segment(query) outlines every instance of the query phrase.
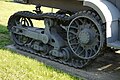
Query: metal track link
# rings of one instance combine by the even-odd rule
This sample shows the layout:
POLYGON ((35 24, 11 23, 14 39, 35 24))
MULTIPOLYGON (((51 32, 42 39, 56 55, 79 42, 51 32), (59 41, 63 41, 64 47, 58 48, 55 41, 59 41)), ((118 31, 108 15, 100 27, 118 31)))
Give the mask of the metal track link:
POLYGON ((38 14, 27 11, 22 11, 18 12, 12 15, 15 15, 28 18, 39 20, 44 20, 42 19, 48 18, 58 20, 65 21, 69 21, 70 19, 68 16, 64 15, 62 15, 54 13, 48 13, 38 14))
POLYGON ((78 62, 77 61, 73 59, 72 60, 71 62, 59 61, 61 60, 55 59, 50 56, 41 55, 40 53, 36 53, 36 52, 31 50, 27 48, 22 46, 22 47, 18 45, 15 44, 14 46, 18 49, 19 49, 26 52, 36 55, 40 57, 48 59, 59 63, 62 64, 72 67, 76 68, 80 68, 82 67, 72 64, 74 63, 78 62))

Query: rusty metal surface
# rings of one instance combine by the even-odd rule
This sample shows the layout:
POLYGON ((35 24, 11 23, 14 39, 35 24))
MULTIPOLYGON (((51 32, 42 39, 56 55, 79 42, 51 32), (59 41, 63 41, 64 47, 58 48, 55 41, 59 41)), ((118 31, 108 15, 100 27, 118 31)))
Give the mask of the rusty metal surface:
POLYGON ((27 56, 28 56, 44 63, 47 65, 51 66, 55 68, 63 71, 69 74, 73 75, 77 77, 83 77, 88 80, 120 80, 120 55, 110 51, 106 52, 105 55, 95 60, 94 63, 83 69, 77 69, 70 67, 66 66, 62 64, 57 63, 53 61, 51 61, 47 59, 42 58, 38 56, 28 53, 22 51, 17 49, 12 45, 8 45, 7 48, 17 52, 22 55, 27 56))

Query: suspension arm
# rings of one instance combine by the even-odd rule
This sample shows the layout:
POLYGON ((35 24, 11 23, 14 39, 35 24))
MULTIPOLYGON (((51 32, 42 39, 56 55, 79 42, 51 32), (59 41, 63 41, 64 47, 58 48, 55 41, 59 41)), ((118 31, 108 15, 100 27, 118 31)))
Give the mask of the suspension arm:
POLYGON ((14 26, 12 29, 13 33, 18 34, 22 36, 24 36, 35 39, 35 40, 39 40, 43 42, 45 44, 47 44, 49 40, 48 36, 45 34, 44 35, 44 30, 37 28, 32 28, 28 27, 30 28, 25 28, 17 26, 14 26))

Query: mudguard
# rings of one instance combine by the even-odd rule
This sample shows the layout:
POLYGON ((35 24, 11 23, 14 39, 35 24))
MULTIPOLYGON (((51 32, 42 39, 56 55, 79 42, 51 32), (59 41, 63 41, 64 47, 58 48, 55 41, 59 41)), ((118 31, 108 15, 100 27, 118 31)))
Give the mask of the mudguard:
POLYGON ((120 17, 120 12, 118 8, 114 6, 111 2, 109 2, 106 0, 84 0, 83 5, 86 6, 93 8, 100 16, 103 22, 106 23, 106 37, 108 42, 112 42, 116 40, 117 38, 118 40, 118 28, 119 24, 118 26, 118 21, 120 17))

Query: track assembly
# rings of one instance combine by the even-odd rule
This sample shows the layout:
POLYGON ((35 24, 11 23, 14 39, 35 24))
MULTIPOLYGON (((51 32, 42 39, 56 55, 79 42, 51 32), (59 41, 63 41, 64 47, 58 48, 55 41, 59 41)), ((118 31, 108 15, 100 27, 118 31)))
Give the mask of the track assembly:
MULTIPOLYGON (((77 29, 79 30, 79 38, 75 36, 77 36, 78 31, 76 32, 75 28, 80 28, 79 26, 84 25, 84 24, 79 24, 77 21, 77 26, 73 25, 74 21, 76 22, 80 15, 82 16, 81 14, 77 13, 77 14, 69 15, 69 16, 64 13, 46 13, 36 14, 31 12, 25 11, 20 11, 22 12, 18 12, 11 16, 8 23, 8 28, 10 32, 15 46, 19 49, 29 52, 33 54, 37 54, 45 58, 50 58, 48 59, 53 60, 63 64, 77 68, 82 68, 88 64, 88 63, 92 60, 88 58, 99 53, 94 52, 93 49, 89 49, 92 46, 96 47, 95 49, 99 51, 99 49, 97 48, 101 47, 97 45, 101 44, 99 42, 99 35, 99 31, 97 32, 96 26, 90 29, 87 28, 87 26, 90 22, 90 25, 95 25, 88 18, 89 22, 85 22, 85 23, 86 28, 83 27, 84 30, 77 29), (44 21, 45 27, 46 28, 40 28, 34 27, 31 19, 42 20, 44 21), (76 54, 73 48, 79 49, 84 52, 82 54, 83 55, 82 57, 77 55, 79 51, 78 50, 76 54), (87 50, 91 50, 92 52, 92 53, 90 52, 86 54, 85 53, 87 50), (92 37, 92 33, 96 33, 95 36, 92 37), (94 38, 95 37, 94 42, 91 41, 93 37, 94 38), (92 45, 88 47, 87 44, 92 44, 92 45), (84 54, 87 55, 90 54, 89 56, 84 56, 84 54), (84 45, 85 46, 84 49, 82 50, 82 49, 84 45), (82 39, 80 39, 84 36, 86 36, 82 39), (73 38, 75 37, 75 39, 71 39, 71 37, 73 38), (71 33, 75 33, 76 34, 71 34, 71 33), (80 43, 77 42, 80 41, 80 43), (75 47, 78 46, 77 48, 75 47), (77 15, 77 17, 75 16, 77 15)), ((85 19, 87 20, 86 17, 85 19)))

